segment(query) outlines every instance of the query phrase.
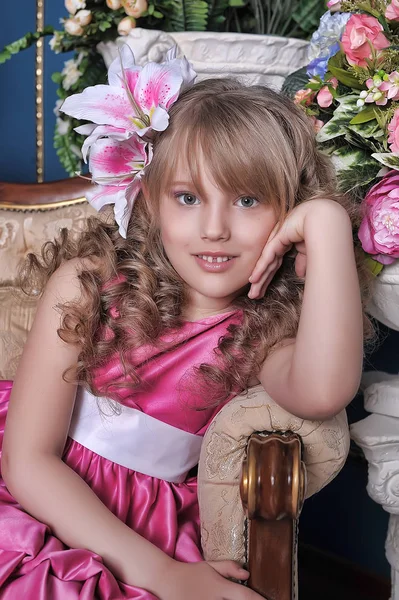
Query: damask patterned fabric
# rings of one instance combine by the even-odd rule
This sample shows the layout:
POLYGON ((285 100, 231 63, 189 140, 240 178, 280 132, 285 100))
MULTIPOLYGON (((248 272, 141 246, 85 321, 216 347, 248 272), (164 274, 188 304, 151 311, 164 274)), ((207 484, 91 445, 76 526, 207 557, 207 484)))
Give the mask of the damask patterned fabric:
POLYGON ((0 363, 0 379, 13 379, 27 334, 32 325, 37 303, 37 298, 24 294, 18 287, 16 282, 19 265, 30 252, 39 253, 44 242, 53 240, 62 228, 66 228, 74 234, 78 234, 83 229, 86 219, 89 215, 98 214, 86 203, 82 203, 44 211, 34 210, 30 211, 0 210, 0 363))
POLYGON ((231 400, 212 421, 204 437, 201 453, 198 476, 198 488, 203 552, 206 560, 221 560, 228 559, 243 561, 245 556, 245 518, 240 497, 239 485, 242 465, 249 437, 256 432, 292 431, 301 437, 303 444, 303 460, 306 466, 307 476, 306 498, 311 496, 330 482, 338 473, 345 463, 350 443, 348 426, 345 410, 329 421, 308 421, 293 416, 275 403, 259 384, 231 400))

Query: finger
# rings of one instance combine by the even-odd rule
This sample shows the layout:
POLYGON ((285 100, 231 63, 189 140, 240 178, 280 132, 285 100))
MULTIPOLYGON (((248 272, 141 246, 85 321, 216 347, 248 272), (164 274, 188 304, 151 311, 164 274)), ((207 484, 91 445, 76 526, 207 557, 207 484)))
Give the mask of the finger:
POLYGON ((277 235, 271 242, 267 244, 261 254, 249 279, 250 283, 258 283, 260 278, 272 262, 277 258, 282 258, 292 247, 292 242, 284 243, 286 242, 277 235))
POLYGON ((213 568, 221 575, 226 578, 233 578, 241 580, 246 580, 249 576, 248 571, 243 568, 239 563, 232 561, 209 561, 208 564, 213 568))
POLYGON ((252 299, 258 299, 264 296, 267 288, 282 264, 282 259, 278 257, 271 266, 265 273, 263 277, 256 283, 251 285, 251 287, 248 293, 248 297, 252 299))
POLYGON ((305 277, 306 271, 307 258, 305 254, 298 253, 295 260, 295 271, 299 278, 300 277, 305 277))

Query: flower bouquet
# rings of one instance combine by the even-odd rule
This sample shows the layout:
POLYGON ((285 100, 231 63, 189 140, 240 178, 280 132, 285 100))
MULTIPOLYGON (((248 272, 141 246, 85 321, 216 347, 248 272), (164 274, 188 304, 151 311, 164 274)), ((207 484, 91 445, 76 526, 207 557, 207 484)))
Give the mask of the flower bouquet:
POLYGON ((326 4, 329 10, 321 18, 319 27, 311 38, 306 83, 295 95, 295 102, 301 106, 313 121, 321 149, 331 156, 335 166, 340 187, 343 192, 350 193, 362 204, 363 216, 358 235, 364 251, 370 256, 369 263, 374 273, 378 274, 385 265, 393 263, 399 256, 399 0, 331 0, 326 4))

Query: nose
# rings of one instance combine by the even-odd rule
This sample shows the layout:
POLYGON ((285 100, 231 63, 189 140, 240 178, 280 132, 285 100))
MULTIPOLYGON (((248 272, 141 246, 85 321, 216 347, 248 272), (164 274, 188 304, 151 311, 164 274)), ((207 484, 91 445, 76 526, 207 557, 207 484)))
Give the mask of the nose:
POLYGON ((220 204, 209 205, 204 208, 201 215, 201 238, 205 240, 207 239, 211 241, 224 240, 229 239, 231 233, 228 215, 228 212, 221 202, 220 204))

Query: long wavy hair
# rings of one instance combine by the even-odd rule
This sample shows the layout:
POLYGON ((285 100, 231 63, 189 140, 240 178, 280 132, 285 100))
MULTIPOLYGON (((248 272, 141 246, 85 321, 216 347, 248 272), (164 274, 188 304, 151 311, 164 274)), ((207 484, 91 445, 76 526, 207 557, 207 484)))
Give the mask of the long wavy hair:
MULTIPOLYGON (((143 182, 148 192, 137 197, 125 240, 121 237, 113 220, 88 219, 86 231, 76 240, 63 230, 58 240, 45 244, 40 259, 30 254, 23 276, 25 284, 34 282, 34 288, 42 288, 52 273, 65 261, 76 257, 96 259, 89 268, 83 260, 80 277, 82 296, 79 302, 62 305, 62 323, 58 333, 64 341, 78 345, 81 349, 75 379, 86 385, 97 395, 105 395, 107 390, 97 389, 93 373, 113 357, 119 355, 126 377, 133 389, 139 387, 142 382, 129 357, 143 344, 162 344, 162 334, 183 325, 182 315, 188 301, 186 284, 168 261, 161 241, 158 216, 159 198, 168 187, 178 165, 185 161, 197 189, 201 190, 200 155, 206 157, 207 167, 216 184, 227 192, 250 195, 273 206, 281 224, 289 211, 299 204, 321 198, 330 198, 342 204, 349 213, 354 229, 358 229, 360 216, 357 205, 347 197, 337 193, 335 174, 330 160, 317 149, 312 123, 287 97, 261 86, 245 86, 235 80, 224 78, 203 81, 184 91, 170 110, 170 126, 155 138, 153 160, 147 168, 143 182)), ((243 318, 241 325, 230 325, 215 350, 218 360, 213 364, 201 364, 195 368, 198 380, 206 387, 210 405, 221 402, 233 393, 247 388, 251 378, 256 375, 269 352, 285 338, 294 338, 297 332, 303 295, 304 281, 296 276, 294 267, 295 257, 293 251, 287 255, 262 299, 248 299, 247 290, 234 300, 234 307, 242 308, 243 318)), ((368 301, 371 278, 364 264, 362 250, 356 246, 358 273, 364 304, 368 301)), ((372 325, 365 314, 364 329, 366 339, 372 336, 372 325)))

